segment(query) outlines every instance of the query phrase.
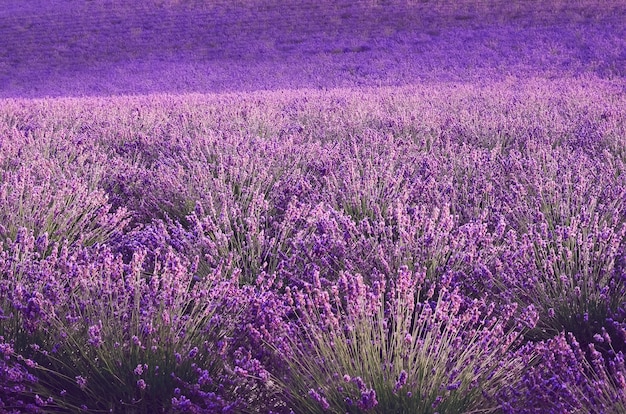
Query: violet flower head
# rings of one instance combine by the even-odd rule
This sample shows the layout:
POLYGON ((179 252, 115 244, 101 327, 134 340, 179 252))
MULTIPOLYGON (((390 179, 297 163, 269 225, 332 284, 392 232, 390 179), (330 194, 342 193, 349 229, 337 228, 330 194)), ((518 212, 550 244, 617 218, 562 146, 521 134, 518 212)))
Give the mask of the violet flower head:
POLYGON ((144 365, 140 364, 138 364, 134 370, 134 374, 140 376, 143 374, 144 370, 144 365))
POLYGON ((352 378, 352 382, 357 385, 358 388, 361 393, 362 393, 366 392, 367 388, 366 384, 365 383, 362 378, 357 376, 352 378))
POLYGON ((361 394, 361 398, 357 405, 360 408, 364 410, 368 410, 373 408, 377 406, 378 402, 376 397, 376 393, 374 389, 369 390, 361 394))
POLYGON ((90 326, 88 329, 89 338, 88 342, 91 346, 98 347, 102 345, 103 341, 101 335, 102 325, 102 321, 99 321, 99 323, 95 325, 90 326))
POLYGON ((330 404, 328 403, 327 399, 315 390, 314 389, 310 389, 308 393, 309 397, 310 397, 317 402, 318 402, 323 410, 327 410, 330 408, 330 404))
POLYGON ((85 390, 87 386, 87 379, 79 375, 75 377, 76 383, 79 387, 81 390, 85 390))
POLYGON ((408 375, 406 371, 402 370, 394 386, 393 393, 397 395, 398 392, 406 383, 408 375))

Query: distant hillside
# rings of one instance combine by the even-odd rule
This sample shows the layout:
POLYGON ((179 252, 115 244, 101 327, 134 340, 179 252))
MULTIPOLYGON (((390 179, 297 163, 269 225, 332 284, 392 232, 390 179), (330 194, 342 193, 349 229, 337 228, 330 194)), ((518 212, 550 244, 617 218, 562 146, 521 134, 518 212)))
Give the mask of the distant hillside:
POLYGON ((294 87, 319 87, 404 84, 426 79, 482 77, 488 69, 489 76, 525 73, 529 68, 554 74, 592 71, 604 76, 623 76, 626 58, 626 4, 619 1, 610 2, 595 0, 573 2, 412 0, 324 1, 277 0, 269 1, 197 1, 152 0, 138 4, 126 1, 10 0, 0 11, 0 96, 93 95, 158 91, 208 91, 294 87), (533 54, 547 49, 553 60, 537 59, 533 54))

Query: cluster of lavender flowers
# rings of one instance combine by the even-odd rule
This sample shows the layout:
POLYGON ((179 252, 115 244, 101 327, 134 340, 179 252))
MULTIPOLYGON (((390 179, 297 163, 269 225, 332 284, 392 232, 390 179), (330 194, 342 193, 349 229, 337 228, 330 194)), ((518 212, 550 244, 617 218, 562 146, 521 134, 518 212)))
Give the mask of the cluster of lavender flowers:
POLYGON ((513 79, 486 86, 450 83, 394 88, 203 95, 1 101, 0 111, 0 412, 183 412, 188 413, 447 412, 622 412, 626 404, 626 308, 626 225, 626 96, 623 81, 585 77, 565 80, 513 79))

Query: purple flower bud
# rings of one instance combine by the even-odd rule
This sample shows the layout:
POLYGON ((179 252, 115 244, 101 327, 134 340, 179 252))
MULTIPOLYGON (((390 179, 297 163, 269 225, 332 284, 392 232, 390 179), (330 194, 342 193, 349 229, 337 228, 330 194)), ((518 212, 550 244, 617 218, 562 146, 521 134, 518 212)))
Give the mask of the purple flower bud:
POLYGON ((461 385, 461 381, 457 381, 453 383, 448 385, 446 389, 449 391, 457 390, 460 386, 461 385))
POLYGON ((581 296, 581 290, 579 286, 577 286, 574 288, 574 292, 577 298, 580 298, 581 296))
POLYGON ((45 232, 43 234, 39 236, 35 242, 35 245, 37 249, 40 253, 42 253, 47 249, 49 242, 48 238, 48 234, 49 233, 45 232))
POLYGON ((441 396, 437 396, 433 403, 432 404, 432 408, 435 409, 439 406, 443 399, 441 396))
POLYGON ((314 389, 310 389, 308 393, 309 396, 313 399, 320 404, 323 410, 328 410, 330 407, 330 405, 326 399, 326 398, 321 395, 316 391, 314 389))
POLYGON ((393 392, 395 395, 406 383, 408 375, 406 371, 402 370, 394 387, 393 392))
POLYGON ((367 388, 362 378, 360 377, 354 377, 353 379, 352 377, 352 382, 356 384, 360 392, 365 392, 367 388))
POLYGON ((46 403, 40 396, 36 394, 35 397, 35 402, 37 406, 44 406, 46 403))
POLYGON ((361 394, 361 399, 358 404, 359 408, 366 410, 371 409, 377 406, 378 402, 376 397, 376 393, 374 389, 371 389, 361 394))
POLYGON ((101 331, 102 323, 103 322, 99 321, 99 324, 90 326, 88 329, 89 338, 88 343, 93 346, 95 347, 99 347, 103 342, 101 336, 101 331))
POLYGON ((80 376, 76 376, 75 379, 77 384, 81 390, 85 390, 87 385, 87 379, 79 375, 80 376))

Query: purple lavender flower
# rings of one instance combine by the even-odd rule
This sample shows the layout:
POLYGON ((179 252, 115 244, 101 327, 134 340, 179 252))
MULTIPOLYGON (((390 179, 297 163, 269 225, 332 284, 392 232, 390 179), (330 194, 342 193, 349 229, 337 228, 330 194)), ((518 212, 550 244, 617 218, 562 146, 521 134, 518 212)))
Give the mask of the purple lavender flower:
POLYGON ((142 391, 144 391, 145 390, 147 386, 144 380, 143 379, 139 379, 137 382, 137 387, 142 391))
POLYGON ((144 366, 142 364, 138 364, 134 370, 134 374, 140 376, 143 374, 144 370, 144 366))
POLYGON ((102 325, 102 321, 99 321, 99 323, 95 325, 90 326, 88 330, 89 338, 88 342, 91 346, 98 347, 102 345, 103 341, 101 335, 102 325))
POLYGON ((408 376, 407 372, 404 370, 402 370, 394 386, 393 391, 394 394, 397 394, 399 391, 406 383, 408 376))
POLYGON ((76 383, 79 387, 81 390, 85 390, 87 386, 87 379, 79 375, 75 377, 76 383))
POLYGON ((311 397, 314 401, 318 402, 323 410, 328 410, 330 407, 330 405, 326 399, 326 398, 313 389, 310 389, 308 392, 309 397, 311 397))
POLYGON ((373 408, 377 406, 378 402, 376 398, 376 393, 374 389, 370 389, 365 392, 362 392, 360 400, 357 405, 358 407, 364 410, 368 410, 373 408))

